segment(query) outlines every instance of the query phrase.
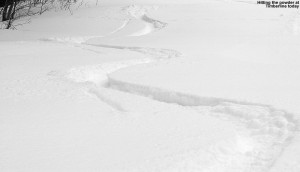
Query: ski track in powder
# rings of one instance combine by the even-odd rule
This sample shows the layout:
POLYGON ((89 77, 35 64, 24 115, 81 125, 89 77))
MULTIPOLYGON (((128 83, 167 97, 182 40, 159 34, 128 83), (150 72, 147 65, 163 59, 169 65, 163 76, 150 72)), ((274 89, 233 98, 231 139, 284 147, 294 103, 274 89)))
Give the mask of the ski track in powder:
MULTIPOLYGON (((110 76, 110 74, 121 69, 127 68, 142 64, 158 62, 162 60, 171 60, 174 58, 179 58, 183 55, 177 50, 142 47, 118 46, 114 45, 94 44, 87 43, 89 39, 95 38, 90 36, 81 40, 68 38, 50 39, 52 40, 74 45, 81 48, 88 47, 97 47, 131 51, 141 53, 148 56, 144 59, 122 61, 90 66, 85 66, 73 68, 63 73, 63 77, 75 83, 92 83, 94 87, 87 87, 89 93, 94 95, 117 111, 127 111, 122 106, 112 99, 101 93, 107 89, 120 91, 132 94, 151 98, 157 101, 175 104, 193 109, 200 113, 209 113, 219 118, 243 125, 247 132, 237 138, 237 146, 230 143, 222 143, 213 146, 206 154, 217 163, 210 166, 207 171, 222 172, 226 171, 247 172, 264 172, 269 170, 285 148, 296 134, 298 130, 298 122, 294 115, 282 110, 278 110, 269 105, 257 104, 226 99, 205 97, 162 89, 145 85, 127 82, 110 76)), ((201 170, 200 160, 198 159, 203 154, 202 150, 194 150, 190 152, 185 152, 180 155, 166 157, 178 162, 177 165, 167 168, 166 171, 178 171, 185 170, 185 166, 191 166, 195 169, 201 170)), ((146 34, 165 28, 167 24, 148 17, 146 8, 135 5, 123 8, 127 14, 135 19, 152 25, 151 30, 146 34)), ((127 19, 120 28, 112 33, 118 32, 126 27, 131 22, 127 19)), ((137 35, 138 32, 131 35, 140 36, 144 34, 137 35)))

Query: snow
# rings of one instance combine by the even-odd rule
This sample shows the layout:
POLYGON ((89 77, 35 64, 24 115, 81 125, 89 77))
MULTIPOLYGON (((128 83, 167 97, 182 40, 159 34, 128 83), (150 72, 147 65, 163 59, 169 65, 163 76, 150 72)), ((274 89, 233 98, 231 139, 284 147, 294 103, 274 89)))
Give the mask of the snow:
POLYGON ((269 9, 255 5, 255 1, 158 1, 154 0, 118 1, 101 1, 97 7, 92 0, 78 9, 73 9, 73 16, 64 11, 52 11, 32 18, 31 22, 13 31, 0 30, 0 171, 179 171, 224 172, 296 172, 300 171, 299 123, 300 77, 299 64, 299 12, 291 9, 269 9))

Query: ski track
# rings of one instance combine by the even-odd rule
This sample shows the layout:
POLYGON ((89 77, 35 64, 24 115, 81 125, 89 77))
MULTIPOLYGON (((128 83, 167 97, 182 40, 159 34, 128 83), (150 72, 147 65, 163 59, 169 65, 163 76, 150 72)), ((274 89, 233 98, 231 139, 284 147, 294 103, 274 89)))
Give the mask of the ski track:
MULTIPOLYGON (((110 76, 110 74, 124 68, 128 68, 137 65, 149 63, 155 63, 161 60, 168 60, 181 57, 181 53, 175 50, 155 48, 122 46, 99 44, 89 44, 87 43, 90 38, 84 38, 78 42, 68 38, 67 40, 62 39, 53 39, 51 40, 67 43, 75 43, 77 47, 88 46, 125 50, 141 53, 150 58, 122 61, 97 65, 73 68, 62 74, 64 78, 76 83, 93 83, 96 87, 88 87, 88 92, 118 111, 122 112, 127 111, 120 104, 102 93, 107 89, 111 89, 141 96, 148 97, 154 100, 166 103, 176 104, 182 106, 192 108, 200 113, 206 112, 218 118, 231 121, 243 126, 247 132, 240 135, 237 139, 237 143, 233 144, 229 142, 221 143, 217 145, 213 145, 204 154, 208 155, 207 159, 211 159, 214 163, 204 170, 216 172, 263 172, 268 171, 276 160, 298 131, 298 121, 294 115, 282 110, 278 110, 268 105, 258 104, 218 98, 205 97, 173 91, 125 81, 110 76)), ((206 161, 200 158, 203 154, 202 150, 193 150, 164 158, 169 159, 174 165, 167 167, 162 171, 186 171, 188 166, 197 171, 203 170, 200 164, 206 161)), ((147 17, 146 12, 147 10, 138 6, 130 6, 123 9, 130 15, 139 20, 152 24, 153 28, 160 29, 164 28, 167 24, 147 17)), ((128 25, 129 21, 128 19, 120 28, 112 33, 118 32, 128 25)))
MULTIPOLYGON (((167 25, 167 23, 162 22, 158 20, 153 19, 147 16, 148 10, 153 9, 158 9, 155 7, 149 8, 141 6, 135 5, 132 5, 125 7, 121 10, 128 16, 132 19, 138 20, 144 23, 144 28, 141 30, 136 32, 129 35, 127 36, 143 36, 149 34, 153 32, 158 31, 166 27, 167 25)), ((129 23, 128 21, 127 25, 129 23)))

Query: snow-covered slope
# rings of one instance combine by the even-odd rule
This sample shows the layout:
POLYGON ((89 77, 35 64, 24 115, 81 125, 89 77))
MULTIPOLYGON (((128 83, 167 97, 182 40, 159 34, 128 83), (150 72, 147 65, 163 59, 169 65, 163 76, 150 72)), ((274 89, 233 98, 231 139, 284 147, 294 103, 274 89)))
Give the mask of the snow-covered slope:
POLYGON ((162 2, 146 0, 132 1, 116 1, 104 2, 100 7, 92 7, 92 2, 74 11, 74 16, 64 12, 50 12, 34 18, 30 24, 21 26, 18 31, 0 31, 0 150, 0 171, 190 171, 213 172, 279 172, 284 171, 295 172, 300 170, 299 123, 299 65, 299 38, 298 34, 299 20, 299 12, 292 10, 268 10, 262 7, 240 1, 166 1, 162 2))

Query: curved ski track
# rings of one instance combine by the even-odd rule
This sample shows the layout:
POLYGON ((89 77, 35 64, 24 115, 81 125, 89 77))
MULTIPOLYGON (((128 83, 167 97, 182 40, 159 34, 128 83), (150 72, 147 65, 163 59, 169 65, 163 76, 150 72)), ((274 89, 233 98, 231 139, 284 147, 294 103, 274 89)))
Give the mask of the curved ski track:
MULTIPOLYGON (((132 51, 148 55, 150 58, 138 60, 131 60, 104 64, 93 66, 86 66, 70 69, 64 76, 78 83, 91 82, 96 84, 98 88, 88 88, 90 93, 97 96, 100 100, 106 103, 118 111, 123 111, 124 109, 112 100, 102 95, 101 91, 108 89, 112 89, 151 98, 157 101, 176 104, 182 106, 189 107, 201 113, 204 107, 211 113, 220 118, 233 121, 243 125, 250 132, 245 135, 246 140, 255 143, 253 148, 244 148, 238 151, 235 149, 221 150, 220 147, 213 146, 210 152, 215 158, 224 171, 255 172, 264 172, 268 171, 287 145, 296 134, 298 130, 298 122, 294 115, 282 110, 278 110, 268 105, 256 104, 218 98, 202 97, 163 89, 140 84, 136 84, 120 80, 111 77, 109 74, 123 68, 128 68, 136 65, 148 63, 155 63, 161 60, 170 60, 173 58, 177 58, 183 55, 175 50, 141 47, 119 46, 111 45, 88 44, 87 41, 76 45, 94 46, 98 47, 132 51)), ((197 166, 197 151, 189 153, 183 153, 180 159, 181 163, 187 163, 184 165, 190 165, 189 158, 195 159, 194 166, 197 166)), ((152 24, 154 28, 164 28, 166 24, 150 18, 146 14, 142 12, 142 17, 137 19, 145 21, 152 24)), ((116 30, 116 33, 127 25, 130 21, 125 21, 121 28, 116 30)), ((146 11, 143 8, 139 9, 135 5, 134 10, 146 11)), ((220 168, 213 168, 208 171, 219 171, 220 168)), ((129 13, 137 14, 137 11, 129 11, 129 13)), ((179 166, 172 170, 181 170, 179 166)), ((241 143, 242 147, 245 144, 241 143)))

